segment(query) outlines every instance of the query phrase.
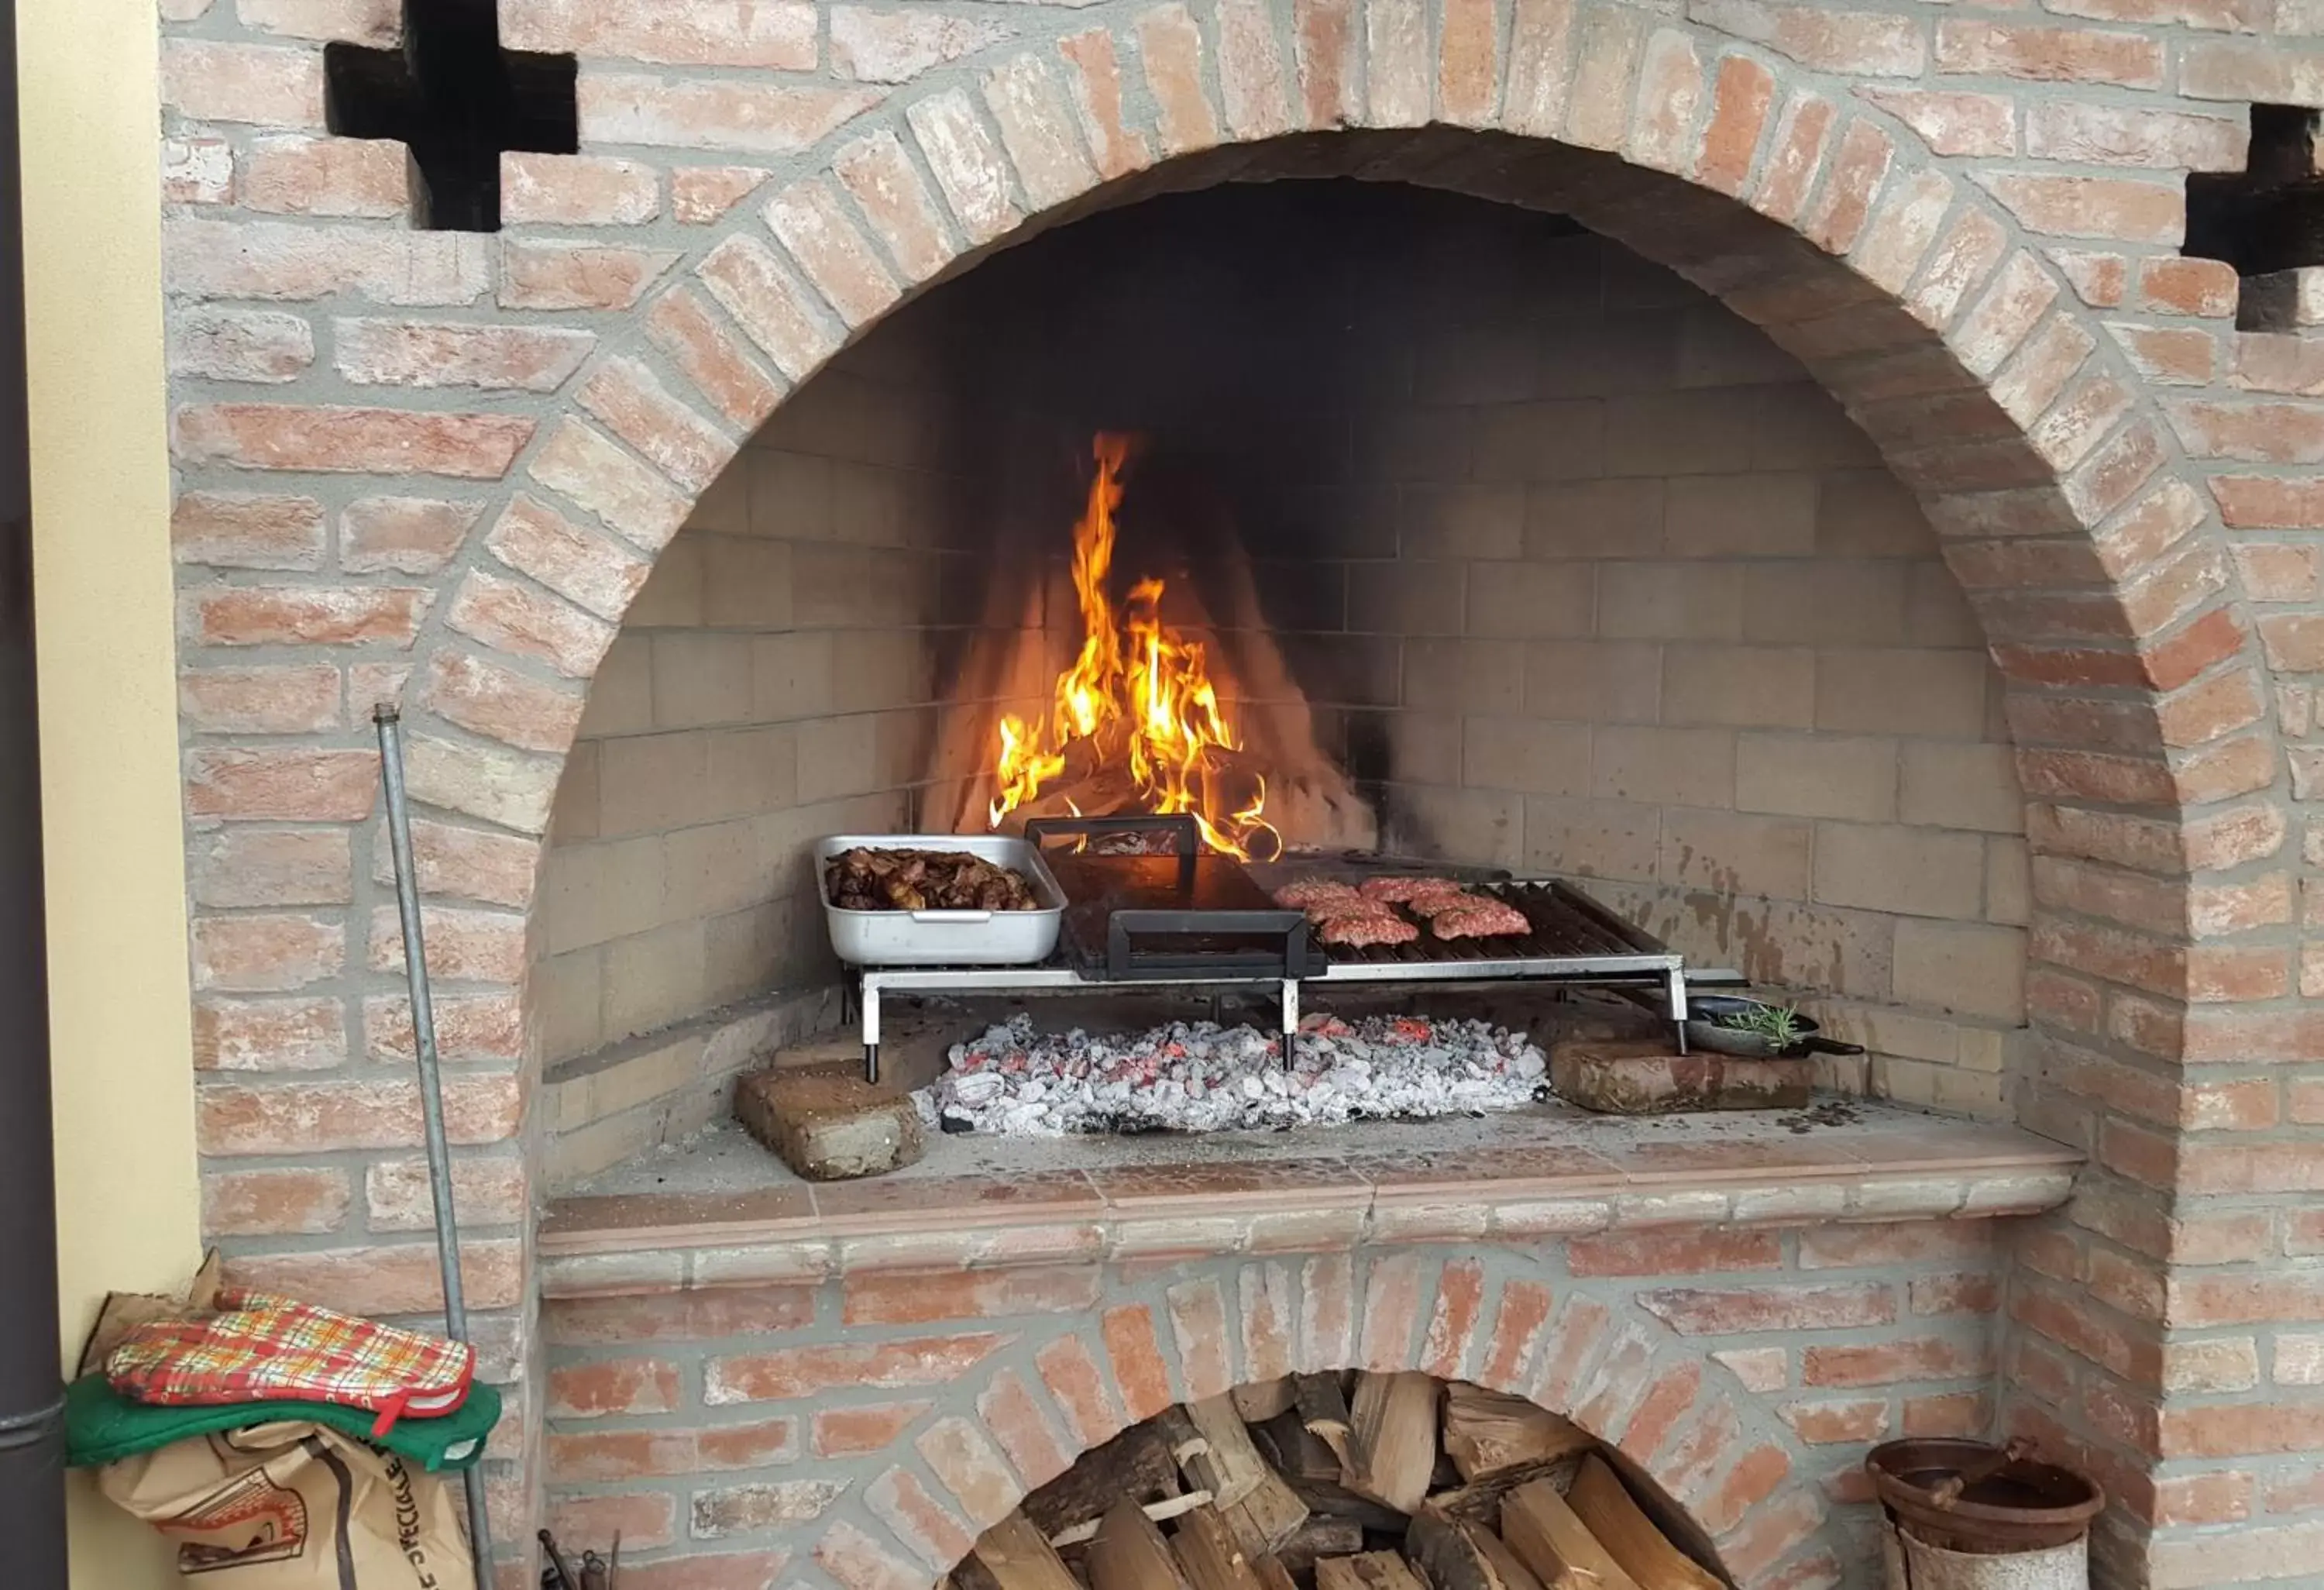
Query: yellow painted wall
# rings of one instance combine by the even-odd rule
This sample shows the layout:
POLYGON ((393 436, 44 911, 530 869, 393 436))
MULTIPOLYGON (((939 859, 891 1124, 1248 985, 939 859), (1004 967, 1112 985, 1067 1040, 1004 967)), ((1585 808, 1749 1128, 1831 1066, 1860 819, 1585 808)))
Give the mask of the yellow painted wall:
MULTIPOLYGON (((175 690, 158 201, 157 32, 153 0, 73 0, 18 6, 27 270, 32 477, 63 1337, 71 1360, 107 1290, 172 1290, 188 1280, 199 1252, 175 690)), ((117 1512, 77 1479, 72 1493, 73 1580, 78 1590, 139 1590, 179 1583, 151 1530, 117 1512)))

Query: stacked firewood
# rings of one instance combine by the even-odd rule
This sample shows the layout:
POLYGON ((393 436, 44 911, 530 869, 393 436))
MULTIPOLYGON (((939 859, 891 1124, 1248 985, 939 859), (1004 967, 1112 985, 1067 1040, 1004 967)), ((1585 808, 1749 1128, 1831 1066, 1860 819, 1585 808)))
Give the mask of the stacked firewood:
POLYGON ((1418 1373, 1296 1375, 1169 1410, 1095 1449, 984 1534, 954 1574, 953 1590, 1722 1590, 1723 1581, 1681 1551, 1640 1506, 1597 1441, 1569 1421, 1520 1399, 1418 1373))

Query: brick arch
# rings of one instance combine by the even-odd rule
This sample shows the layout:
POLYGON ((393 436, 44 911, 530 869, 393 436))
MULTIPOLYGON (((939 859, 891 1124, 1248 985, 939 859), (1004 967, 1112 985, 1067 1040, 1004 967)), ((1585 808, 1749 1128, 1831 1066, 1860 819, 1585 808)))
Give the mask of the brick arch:
POLYGON ((1360 40, 1334 77, 1248 16, 1213 37, 1178 7, 1078 11, 1072 36, 969 58, 971 81, 899 96, 825 138, 763 207, 754 195, 603 332, 603 347, 560 388, 574 396, 515 448, 509 484, 443 601, 421 625, 408 688, 418 800, 538 839, 594 665, 687 511, 785 395, 901 303, 1045 227, 1153 193, 1224 180, 1346 171, 1563 211, 1702 287, 1794 354, 1848 410, 1927 511, 2013 687, 2107 690, 2100 707, 2027 705, 2012 723, 2029 795, 2069 806, 2092 800, 2164 811, 2273 789, 2278 772, 2273 707, 2209 499, 2144 383, 2066 279, 1960 160, 1938 157, 1896 112, 1709 28, 1604 5, 1580 10, 1572 37, 1609 44, 1618 77, 1501 47, 1454 3, 1413 40, 1371 40, 1368 98, 1352 79, 1360 40), (1121 63, 1145 59, 1152 116, 1125 118, 1121 63), (549 662, 555 681, 508 672, 507 655, 549 662))
POLYGON ((1426 1249, 1282 1257, 1174 1270, 1146 1284, 1112 1281, 1084 1317, 1008 1323, 995 1348, 886 1445, 844 1465, 821 1465, 805 1484, 827 1508, 797 1533, 792 1565, 811 1559, 848 1590, 892 1590, 951 1570, 979 1534, 1093 1447, 1170 1406, 1285 1373, 1348 1370, 1416 1371, 1503 1391, 1568 1417, 1634 1463, 1684 1514, 1742 1589, 1840 1584, 1843 1558, 1862 1552, 1868 1508, 1831 1503, 1820 1489, 1815 1451, 1775 1414, 1775 1403, 1656 1315, 1660 1293, 1575 1285, 1542 1253, 1507 1254, 1500 1262, 1426 1249))

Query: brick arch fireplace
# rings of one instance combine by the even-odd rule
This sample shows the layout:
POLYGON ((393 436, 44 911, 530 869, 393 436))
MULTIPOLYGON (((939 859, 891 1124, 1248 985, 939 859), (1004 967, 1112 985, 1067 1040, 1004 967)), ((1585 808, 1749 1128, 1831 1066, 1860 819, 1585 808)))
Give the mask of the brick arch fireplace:
MULTIPOLYGON (((401 694, 463 1173, 475 1299, 501 1309, 495 1366, 528 1390, 505 1449, 534 1478, 547 1371, 535 1329, 544 1029, 522 987, 538 925, 540 843, 593 678, 659 556, 752 430, 897 301, 1038 227, 1166 190, 1242 177, 1345 174, 1396 179, 1568 215, 1706 290, 1803 363, 1922 501, 2004 678, 2034 861, 2026 1006, 2046 1045, 2017 1103, 2020 1119, 2096 1157, 2071 1216, 2026 1237, 2009 1295, 2010 1417, 2098 1468, 2119 1499, 2107 1549, 2181 1585, 2217 1530, 2264 1549, 2299 1524, 2293 1427, 2244 1428, 2266 1386, 2307 1384, 2275 1322, 2308 1317, 2282 1264, 2307 1240, 2278 1205, 2312 1184, 2296 929, 2282 737, 2306 732, 2306 619, 2304 333, 2231 332, 2222 268, 2171 255, 2179 198, 2156 180, 2018 166, 2006 138, 1953 118, 1994 113, 1909 83, 1929 61, 1918 19, 1850 18, 1841 35, 1730 18, 1730 32, 1611 5, 1483 13, 1376 1, 1367 9, 1095 5, 1019 24, 909 25, 817 16, 807 52, 704 15, 642 33, 590 5, 504 5, 508 43, 583 55, 581 155, 509 157, 503 238, 407 232, 383 146, 318 137, 320 37, 345 22, 253 5, 173 23, 165 46, 189 839, 208 1223, 246 1278, 383 1313, 432 1306, 394 957, 362 707, 401 694), (721 67, 827 72, 759 85, 721 67)), ((2172 98, 2171 171, 2232 166, 2241 141, 2172 98)), ((2006 36, 1944 23, 1937 55, 2006 79, 2034 73, 2006 36)), ((2192 46, 2213 86, 2234 79, 2233 46, 2192 46)))

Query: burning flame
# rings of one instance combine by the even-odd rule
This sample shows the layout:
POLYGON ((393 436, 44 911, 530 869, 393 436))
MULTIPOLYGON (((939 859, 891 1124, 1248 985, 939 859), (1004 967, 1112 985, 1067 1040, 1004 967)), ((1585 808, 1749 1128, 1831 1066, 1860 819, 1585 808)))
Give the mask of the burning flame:
MULTIPOLYGON (((1007 714, 1000 721, 994 769, 999 792, 988 809, 991 827, 1066 772, 1075 742, 1086 742, 1088 767, 1126 766, 1138 800, 1154 814, 1192 814, 1210 847, 1242 859, 1270 859, 1282 849, 1281 837, 1264 818, 1266 782, 1259 777, 1247 804, 1237 808, 1224 787, 1227 754, 1242 749, 1206 670, 1204 646, 1165 624, 1158 614, 1164 582, 1148 578, 1133 586, 1119 615, 1107 595, 1128 439, 1101 433, 1093 446, 1097 467, 1084 514, 1075 527, 1073 573, 1084 635, 1077 658, 1056 679, 1051 710, 1044 725, 1007 714)), ((1081 809, 1068 795, 1065 804, 1077 816, 1081 809)))

